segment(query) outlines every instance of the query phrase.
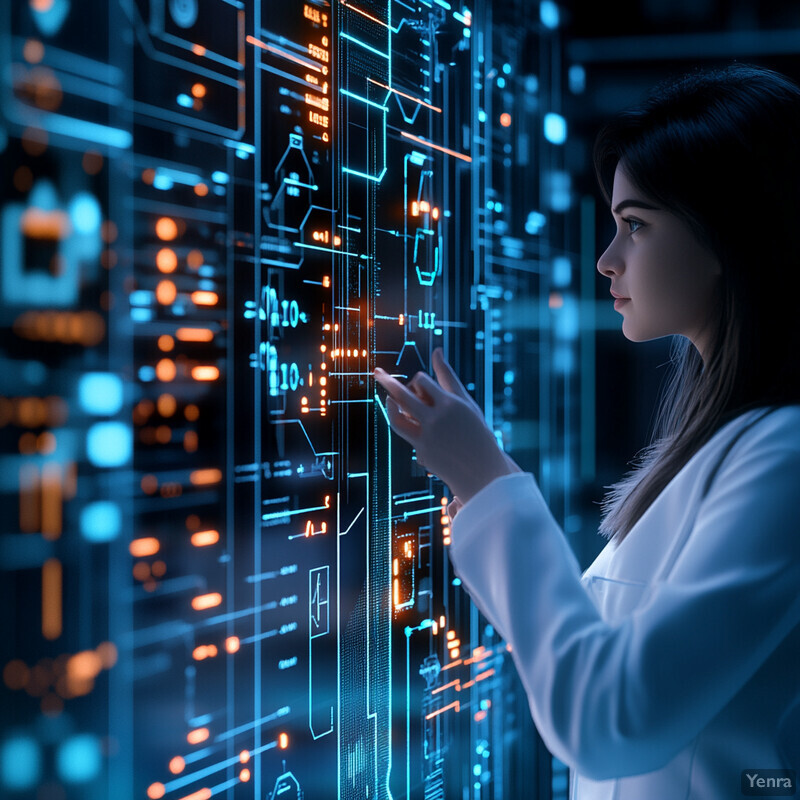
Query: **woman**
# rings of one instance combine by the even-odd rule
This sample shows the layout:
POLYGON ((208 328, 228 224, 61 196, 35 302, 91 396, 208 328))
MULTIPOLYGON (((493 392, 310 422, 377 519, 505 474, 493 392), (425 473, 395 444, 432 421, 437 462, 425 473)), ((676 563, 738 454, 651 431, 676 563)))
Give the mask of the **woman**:
POLYGON ((675 335, 674 377, 662 400, 654 439, 634 468, 606 497, 600 531, 611 540, 584 575, 532 477, 501 452, 479 409, 437 348, 432 362, 438 381, 418 372, 407 387, 377 368, 375 378, 387 391, 391 426, 417 449, 417 458, 453 491, 450 557, 468 593, 508 643, 527 693, 533 718, 548 749, 570 767, 573 799, 656 800, 733 798, 754 787, 773 770, 800 768, 800 527, 795 504, 800 492, 800 317, 796 312, 800 248, 800 89, 783 75, 759 67, 737 64, 660 84, 641 105, 618 115, 599 132, 594 151, 595 170, 618 230, 597 264, 598 271, 608 279, 626 338, 636 341, 675 335))

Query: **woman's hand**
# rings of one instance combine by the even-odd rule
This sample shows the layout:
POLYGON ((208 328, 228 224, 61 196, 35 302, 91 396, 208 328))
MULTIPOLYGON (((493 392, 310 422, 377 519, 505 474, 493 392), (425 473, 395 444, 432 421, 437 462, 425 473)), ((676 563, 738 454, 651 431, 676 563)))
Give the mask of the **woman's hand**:
POLYGON ((459 507, 497 477, 521 470, 499 447, 480 410, 445 359, 440 347, 433 352, 433 364, 438 383, 425 373, 417 372, 406 387, 379 367, 375 369, 374 378, 388 391, 387 410, 392 428, 416 449, 418 463, 444 481, 458 498, 459 507))

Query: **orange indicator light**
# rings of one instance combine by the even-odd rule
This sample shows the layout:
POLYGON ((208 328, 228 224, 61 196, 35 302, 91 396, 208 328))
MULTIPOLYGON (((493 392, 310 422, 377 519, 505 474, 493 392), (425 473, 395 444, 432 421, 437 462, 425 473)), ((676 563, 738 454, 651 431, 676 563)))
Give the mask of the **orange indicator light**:
POLYGON ((239 756, 240 763, 244 764, 248 762, 250 758, 250 754, 248 750, 242 750, 239 756))
POLYGON ((170 280, 161 280, 156 287, 156 299, 163 305, 169 305, 175 301, 177 294, 177 289, 174 283, 170 280))
POLYGON ((219 300, 217 293, 209 291, 198 291, 192 292, 190 296, 193 303, 196 305, 212 306, 217 304, 219 300))
POLYGON ((160 543, 158 539, 153 537, 145 537, 131 541, 129 545, 129 550, 132 556, 139 558, 150 556, 158 552, 160 548, 160 543))
POLYGON ((210 645, 201 645, 195 648, 194 649, 192 655, 194 659, 199 661, 215 657, 218 653, 217 646, 212 644, 210 645))
POLYGON ((203 788, 197 791, 178 799, 179 800, 209 800, 212 796, 212 792, 210 788, 203 788))
POLYGON ((250 770, 247 768, 245 768, 240 771, 239 777, 242 782, 246 782, 250 780, 250 770))
POLYGON ((207 740, 209 737, 209 729, 204 727, 205 728, 198 728, 191 731, 187 734, 187 740, 189 744, 197 744, 207 740))
POLYGON ((289 739, 288 734, 284 733, 280 733, 278 739, 278 745, 280 749, 287 749, 289 743, 289 739))
POLYGON ((240 641, 239 637, 235 636, 229 636, 225 641, 225 645, 226 651, 230 654, 236 653, 240 648, 240 641))
POLYGON ((178 774, 184 770, 185 766, 185 760, 180 756, 175 756, 170 760, 169 765, 169 770, 174 774, 178 774))
POLYGON ((194 485, 205 485, 219 483, 222 479, 222 473, 220 469, 216 468, 209 468, 192 471, 190 474, 190 482, 194 485))
POLYGON ((165 358, 159 361, 156 366, 156 377, 163 382, 170 382, 176 377, 177 371, 175 363, 171 359, 165 358))
POLYGON ((207 342, 212 341, 214 335, 212 330, 205 328, 193 328, 183 327, 177 329, 175 335, 178 340, 186 342, 207 342))
POLYGON ((173 337, 167 334, 163 334, 159 336, 157 341, 159 349, 165 352, 171 352, 174 348, 174 341, 173 337))
POLYGON ((204 366, 197 366, 192 368, 191 375, 194 380, 201 381, 211 381, 216 380, 219 376, 219 370, 216 366, 206 365, 204 366))
POLYGON ((170 241, 175 239, 178 234, 178 229, 174 220, 168 217, 160 217, 156 223, 156 234, 158 238, 164 241, 170 241))
POLYGON ((159 270, 163 273, 172 273, 177 267, 177 257, 174 251, 169 248, 163 248, 156 254, 156 264, 159 270))
POLYGON ((60 561, 56 558, 48 558, 42 566, 42 635, 49 640, 57 639, 62 633, 62 566, 60 561))
POLYGON ((147 797, 151 800, 158 800, 164 796, 165 792, 165 788, 163 784, 159 782, 157 782, 150 785, 147 790, 147 797))
POLYGON ((215 592, 194 597, 191 602, 192 608, 195 610, 203 610, 220 605, 222 601, 222 597, 220 593, 215 592))
POLYGON ((219 541, 219 532, 215 530, 206 530, 204 531, 199 531, 193 534, 191 538, 191 544, 197 547, 202 547, 212 545, 219 541))
POLYGON ((500 117, 500 122, 501 126, 505 127, 509 127, 511 124, 511 114, 503 112, 500 117))

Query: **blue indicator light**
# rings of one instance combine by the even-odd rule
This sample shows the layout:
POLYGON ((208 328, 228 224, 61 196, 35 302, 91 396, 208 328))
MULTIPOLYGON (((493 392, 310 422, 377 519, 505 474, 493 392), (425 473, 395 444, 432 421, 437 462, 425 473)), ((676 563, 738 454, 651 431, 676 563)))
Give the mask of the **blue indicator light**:
POLYGON ((90 234, 95 233, 99 230, 102 219, 101 209, 98 202, 94 196, 87 192, 80 192, 74 196, 70 204, 69 210, 72 223, 77 232, 83 234, 90 234))
POLYGON ((177 96, 176 100, 179 105, 186 108, 191 108, 193 104, 193 101, 191 97, 187 95, 182 93, 177 96))
POLYGON ((211 176, 212 181, 216 183, 223 184, 227 184, 229 181, 229 176, 227 173, 220 171, 214 171, 211 176))
POLYGON ((461 579, 457 578, 454 578, 452 581, 452 585, 455 586, 460 586, 462 582, 461 579))
POLYGON ((132 446, 132 438, 130 428, 121 422, 104 422, 95 424, 88 430, 86 442, 87 455, 92 464, 99 467, 116 467, 125 464, 130 457, 132 446))
POLYGON ((95 501, 82 509, 80 517, 80 527, 81 533, 86 540, 95 543, 102 543, 110 541, 117 537, 121 529, 121 513, 118 505, 110 501, 95 501))
POLYGON ((552 112, 545 114, 544 123, 544 135, 547 140, 555 144, 563 144, 567 137, 567 126, 566 121, 561 115, 552 112))
POLYGON ((566 286, 570 283, 572 270, 570 261, 567 257, 559 256, 553 259, 552 281, 553 285, 560 288, 566 286))
POLYGON ((17 736, 6 740, 0 747, 0 783, 7 788, 13 790, 23 790, 32 788, 38 782, 41 766, 41 755, 38 743, 30 736, 17 736))
POLYGON ((102 415, 112 415, 117 413, 122 406, 123 398, 123 387, 121 379, 117 376, 109 373, 87 373, 81 377, 78 389, 79 401, 83 409, 89 414, 102 415))
POLYGON ((101 770, 101 758, 99 741, 96 736, 89 734, 80 734, 71 737, 62 743, 57 752, 56 759, 57 770, 62 780, 71 783, 80 783, 92 780, 101 770))
POLYGON ((159 190, 168 190, 172 188, 174 184, 172 179, 166 175, 162 174, 157 174, 153 180, 153 187, 159 190))
POLYGON ((531 235, 537 235, 542 229, 546 222, 546 217, 538 211, 531 211, 528 216, 525 225, 525 232, 531 235))
POLYGON ((544 26, 550 29, 554 29, 558 27, 560 22, 560 16, 557 4, 549 0, 544 0, 540 4, 540 20, 544 26))

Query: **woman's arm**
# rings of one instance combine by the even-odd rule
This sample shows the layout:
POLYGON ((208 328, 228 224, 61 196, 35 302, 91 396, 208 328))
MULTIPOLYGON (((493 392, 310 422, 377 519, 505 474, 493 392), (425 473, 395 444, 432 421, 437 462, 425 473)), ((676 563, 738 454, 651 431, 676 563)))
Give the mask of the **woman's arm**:
POLYGON ((645 604, 615 628, 604 622, 581 585, 578 563, 530 473, 512 474, 496 479, 462 507, 452 525, 451 560, 474 601, 512 647, 512 654, 528 695, 533 718, 549 750, 587 777, 598 780, 647 772, 663 766, 691 741, 746 683, 800 619, 800 534, 794 500, 800 491, 800 447, 784 431, 761 439, 756 429, 733 450, 702 505, 689 538, 674 567, 668 583, 657 586, 645 604))

